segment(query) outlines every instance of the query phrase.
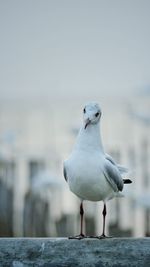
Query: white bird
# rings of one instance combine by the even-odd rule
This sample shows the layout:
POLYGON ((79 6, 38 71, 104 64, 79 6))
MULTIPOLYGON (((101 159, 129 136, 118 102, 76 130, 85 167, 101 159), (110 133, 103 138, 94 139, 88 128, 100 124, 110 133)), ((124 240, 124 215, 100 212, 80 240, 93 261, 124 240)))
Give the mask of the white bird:
POLYGON ((95 201, 104 201, 103 216, 103 231, 101 236, 98 236, 98 238, 106 238, 105 231, 106 203, 106 201, 122 194, 119 192, 123 190, 124 183, 131 183, 131 180, 122 178, 122 174, 127 172, 127 169, 125 167, 116 164, 112 157, 107 154, 105 154, 102 143, 99 124, 102 112, 98 104, 93 102, 86 105, 83 110, 83 124, 79 132, 75 146, 71 154, 68 159, 64 161, 64 177, 68 184, 70 189, 74 194, 80 198, 81 202, 80 208, 81 222, 81 229, 80 234, 72 238, 82 239, 82 238, 86 237, 83 232, 83 214, 84 216, 83 202, 84 200, 95 201))

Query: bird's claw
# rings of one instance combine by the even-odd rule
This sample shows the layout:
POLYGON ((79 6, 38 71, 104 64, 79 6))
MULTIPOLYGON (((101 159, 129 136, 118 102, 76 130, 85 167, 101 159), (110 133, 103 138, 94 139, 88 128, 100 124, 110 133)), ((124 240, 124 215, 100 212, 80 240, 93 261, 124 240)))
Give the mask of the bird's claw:
POLYGON ((88 237, 83 234, 79 234, 81 235, 73 236, 67 237, 70 239, 75 239, 80 240, 88 237))
POLYGON ((95 237, 98 239, 105 239, 112 238, 112 236, 108 236, 104 234, 103 234, 100 236, 95 237))

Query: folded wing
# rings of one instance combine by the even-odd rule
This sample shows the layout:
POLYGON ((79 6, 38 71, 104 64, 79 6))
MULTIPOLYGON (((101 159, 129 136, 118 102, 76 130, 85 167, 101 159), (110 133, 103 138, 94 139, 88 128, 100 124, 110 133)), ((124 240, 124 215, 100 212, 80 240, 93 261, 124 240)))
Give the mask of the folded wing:
POLYGON ((113 165, 117 166, 117 167, 119 170, 121 174, 125 174, 129 173, 129 172, 128 168, 125 167, 119 164, 116 164, 112 157, 110 155, 106 154, 106 159, 110 161, 113 165))
POLYGON ((115 192, 122 191, 123 189, 123 187, 124 183, 120 172, 117 166, 114 161, 112 161, 106 158, 103 171, 105 177, 109 183, 112 187, 115 192))

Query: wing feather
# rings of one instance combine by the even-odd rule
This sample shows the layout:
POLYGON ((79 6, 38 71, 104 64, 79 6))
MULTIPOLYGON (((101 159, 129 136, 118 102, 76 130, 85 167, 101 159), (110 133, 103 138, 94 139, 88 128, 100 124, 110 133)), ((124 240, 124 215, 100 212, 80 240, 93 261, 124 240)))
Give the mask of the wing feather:
POLYGON ((123 189, 123 180, 119 171, 116 165, 112 163, 110 162, 112 161, 106 160, 106 165, 105 163, 104 169, 103 171, 104 175, 109 183, 112 187, 115 192, 120 191, 124 190, 123 189))
POLYGON ((117 167, 119 170, 121 174, 127 174, 129 172, 128 168, 125 167, 119 164, 116 164, 112 157, 110 155, 106 154, 106 159, 110 161, 113 165, 117 166, 117 167))
POLYGON ((64 164, 63 169, 63 174, 66 181, 66 183, 68 179, 67 176, 67 172, 64 164))

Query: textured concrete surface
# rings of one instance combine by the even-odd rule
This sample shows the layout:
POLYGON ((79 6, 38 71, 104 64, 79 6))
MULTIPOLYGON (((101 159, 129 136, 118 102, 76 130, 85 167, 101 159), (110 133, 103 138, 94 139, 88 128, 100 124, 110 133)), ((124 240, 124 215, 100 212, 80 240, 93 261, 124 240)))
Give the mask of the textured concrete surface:
POLYGON ((150 238, 133 239, 125 238, 114 238, 103 240, 94 239, 74 240, 69 240, 65 238, 0 238, 0 267, 24 267, 31 266, 36 267, 40 266, 45 267, 68 267, 77 266, 96 267, 107 267, 111 266, 118 267, 129 266, 150 267, 150 238))

